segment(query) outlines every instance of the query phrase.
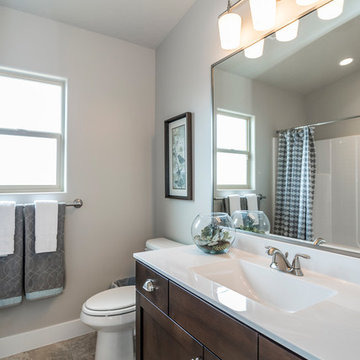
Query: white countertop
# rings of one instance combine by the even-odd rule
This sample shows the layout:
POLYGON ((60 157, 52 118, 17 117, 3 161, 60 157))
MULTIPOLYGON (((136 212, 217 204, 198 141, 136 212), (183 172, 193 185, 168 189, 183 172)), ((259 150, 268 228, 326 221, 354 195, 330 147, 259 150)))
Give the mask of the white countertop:
MULTIPOLYGON (((204 253, 194 245, 189 245, 168 249, 142 252, 134 254, 134 258, 147 265, 176 283, 242 322, 307 359, 338 360, 345 360, 360 359, 360 285, 304 269, 304 280, 334 290, 334 295, 326 300, 304 309, 291 313, 266 305, 228 289, 194 271, 199 266, 213 264, 221 269, 221 262, 240 259, 264 266, 269 266, 271 258, 233 248, 227 254, 219 255, 209 255, 204 253), (228 291, 226 297, 220 296, 224 291, 228 291)), ((289 274, 282 274, 286 276, 294 276, 289 274)))

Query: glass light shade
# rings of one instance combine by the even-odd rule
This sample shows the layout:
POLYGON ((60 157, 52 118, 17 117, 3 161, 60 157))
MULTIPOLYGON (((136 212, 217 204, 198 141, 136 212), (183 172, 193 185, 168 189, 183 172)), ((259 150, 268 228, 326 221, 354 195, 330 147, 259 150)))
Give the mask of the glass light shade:
POLYGON ((296 0, 296 2, 298 5, 305 6, 313 4, 317 2, 319 0, 296 0))
POLYGON ((261 40, 254 44, 244 50, 245 56, 250 59, 255 59, 260 57, 263 55, 264 43, 264 39, 261 40))
POLYGON ((352 58, 346 58, 342 60, 339 63, 340 66, 345 66, 350 64, 355 60, 352 58))
POLYGON ((275 26, 276 14, 276 0, 250 0, 250 6, 253 23, 254 29, 258 31, 263 31, 271 29, 275 26))
POLYGON ((240 45, 241 21, 240 15, 233 13, 228 12, 223 15, 219 17, 218 22, 220 38, 221 46, 224 50, 230 50, 238 48, 240 45))
POLYGON ((297 20, 282 29, 281 29, 276 32, 276 39, 281 42, 287 42, 293 40, 297 37, 298 33, 299 24, 299 20, 297 20))
POLYGON ((343 12, 344 0, 333 0, 333 1, 325 5, 317 10, 318 16, 320 19, 325 20, 330 20, 335 18, 339 16, 343 12))
POLYGON ((196 216, 192 224, 191 232, 194 243, 203 251, 210 254, 219 254, 228 252, 235 238, 234 226, 232 218, 226 213, 212 213, 208 214, 200 214, 196 216))

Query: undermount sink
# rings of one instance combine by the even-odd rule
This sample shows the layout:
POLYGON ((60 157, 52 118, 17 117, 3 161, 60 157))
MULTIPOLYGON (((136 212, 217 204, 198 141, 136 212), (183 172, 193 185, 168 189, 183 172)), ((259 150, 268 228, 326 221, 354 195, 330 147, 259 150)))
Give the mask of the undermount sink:
POLYGON ((293 313, 307 308, 325 300, 336 294, 336 291, 310 282, 303 278, 300 278, 290 274, 283 273, 273 269, 254 263, 244 260, 228 260, 210 264, 191 268, 192 271, 231 290, 264 305, 271 306, 283 311, 293 313))

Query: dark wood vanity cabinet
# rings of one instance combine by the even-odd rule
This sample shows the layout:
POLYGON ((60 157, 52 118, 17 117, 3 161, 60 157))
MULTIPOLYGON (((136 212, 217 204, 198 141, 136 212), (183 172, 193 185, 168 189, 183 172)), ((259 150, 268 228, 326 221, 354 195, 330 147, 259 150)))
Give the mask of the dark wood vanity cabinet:
POLYGON ((265 337, 184 289, 137 261, 136 268, 137 307, 136 318, 136 342, 137 360, 265 360, 298 360, 303 359, 265 337), (143 288, 144 283, 151 279, 154 286, 150 291, 143 288))
POLYGON ((148 360, 178 360, 203 358, 203 346, 194 338, 185 331, 165 314, 142 295, 137 292, 137 339, 141 341, 137 341, 137 359, 148 360))
POLYGON ((275 343, 261 335, 259 335, 259 360, 299 360, 304 359, 293 353, 281 346, 275 343))
POLYGON ((251 329, 195 296, 171 282, 169 284, 169 317, 188 331, 205 346, 210 349, 221 359, 240 359, 257 360, 257 333, 251 329))

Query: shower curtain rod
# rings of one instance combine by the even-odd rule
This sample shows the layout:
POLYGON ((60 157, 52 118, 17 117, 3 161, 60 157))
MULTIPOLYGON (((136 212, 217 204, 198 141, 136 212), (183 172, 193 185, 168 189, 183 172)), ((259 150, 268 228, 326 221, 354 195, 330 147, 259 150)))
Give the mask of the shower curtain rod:
POLYGON ((308 127, 313 128, 319 126, 326 125, 334 123, 345 120, 352 120, 358 118, 360 118, 360 115, 356 115, 354 116, 353 116, 342 118, 335 120, 328 121, 316 123, 314 124, 304 125, 292 128, 287 129, 279 130, 276 131, 276 134, 280 133, 282 131, 291 130, 300 129, 308 127))

